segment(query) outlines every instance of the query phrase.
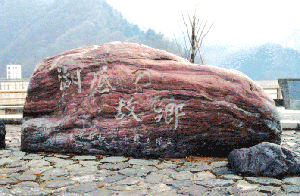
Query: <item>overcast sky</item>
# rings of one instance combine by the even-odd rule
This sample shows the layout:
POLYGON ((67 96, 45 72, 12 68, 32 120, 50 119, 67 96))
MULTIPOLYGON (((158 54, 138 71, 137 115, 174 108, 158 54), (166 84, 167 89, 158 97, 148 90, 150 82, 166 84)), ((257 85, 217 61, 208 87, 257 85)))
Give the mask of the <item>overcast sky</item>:
POLYGON ((215 22, 205 40, 205 44, 214 45, 254 45, 263 44, 268 42, 273 43, 278 43, 284 46, 300 49, 299 37, 300 31, 300 1, 296 0, 218 0, 142 0, 107 0, 114 8, 122 12, 123 16, 131 22, 138 24, 141 28, 152 28, 157 32, 161 32, 167 36, 173 38, 173 33, 178 35, 179 27, 182 23, 181 13, 185 13, 194 9, 195 5, 199 4, 197 12, 200 18, 208 21, 208 24, 215 22))

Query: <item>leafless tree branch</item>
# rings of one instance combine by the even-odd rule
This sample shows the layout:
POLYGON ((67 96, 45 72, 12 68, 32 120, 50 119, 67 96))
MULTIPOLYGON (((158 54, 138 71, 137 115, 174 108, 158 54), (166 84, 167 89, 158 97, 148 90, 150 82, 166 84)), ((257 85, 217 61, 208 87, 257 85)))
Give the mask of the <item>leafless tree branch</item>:
MULTIPOLYGON (((188 60, 193 63, 195 62, 195 58, 199 55, 201 63, 202 64, 204 64, 203 55, 202 57, 201 48, 204 39, 209 32, 212 27, 214 23, 212 23, 212 24, 206 32, 207 22, 206 20, 203 26, 202 25, 204 21, 202 19, 200 23, 200 21, 199 17, 197 15, 197 8, 199 4, 195 7, 194 11, 188 12, 187 13, 187 17, 186 17, 182 14, 183 23, 185 28, 185 32, 180 28, 182 35, 183 33, 184 41, 184 49, 187 55, 188 60)), ((176 37, 175 39, 179 52, 183 55, 179 46, 177 42, 176 37)))

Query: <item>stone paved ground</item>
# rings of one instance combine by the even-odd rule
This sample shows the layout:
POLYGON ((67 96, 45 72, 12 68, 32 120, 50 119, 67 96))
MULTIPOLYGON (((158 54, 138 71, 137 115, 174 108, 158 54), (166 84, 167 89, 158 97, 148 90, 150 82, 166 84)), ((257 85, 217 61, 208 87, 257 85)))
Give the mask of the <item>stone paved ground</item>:
MULTIPOLYGON (((227 161, 221 161, 213 162, 209 159, 194 158, 193 160, 208 160, 205 162, 191 162, 184 160, 171 161, 169 160, 148 160, 119 157, 83 156, 40 153, 27 153, 19 151, 20 143, 20 135, 21 125, 16 126, 7 125, 7 139, 6 144, 9 146, 4 150, 0 150, 0 195, 63 195, 67 196, 84 195, 88 196, 123 195, 153 195, 157 196, 162 195, 217 195, 296 195, 300 195, 300 176, 288 177, 281 179, 258 177, 244 177, 233 174, 227 167, 227 161)), ((282 138, 282 146, 286 147, 292 150, 300 157, 300 132, 290 131, 284 131, 282 138)))

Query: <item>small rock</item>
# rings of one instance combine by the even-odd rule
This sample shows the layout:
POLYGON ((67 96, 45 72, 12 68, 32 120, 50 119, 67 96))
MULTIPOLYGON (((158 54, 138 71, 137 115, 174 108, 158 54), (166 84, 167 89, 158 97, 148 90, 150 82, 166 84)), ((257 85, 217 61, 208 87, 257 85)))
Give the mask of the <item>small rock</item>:
POLYGON ((167 178, 166 176, 162 174, 154 173, 152 172, 150 175, 146 176, 145 181, 145 182, 153 184, 163 183, 167 178))
POLYGON ((107 163, 105 164, 99 165, 99 168, 103 169, 116 170, 120 170, 128 167, 131 165, 128 163, 107 163))
POLYGON ((242 180, 238 180, 237 185, 236 183, 236 188, 242 191, 243 192, 250 192, 255 190, 260 186, 256 184, 251 184, 246 181, 242 180))
POLYGON ((16 183, 18 180, 16 178, 6 177, 0 177, 0 185, 6 185, 16 183))
POLYGON ((300 185, 300 177, 286 177, 288 178, 284 178, 282 181, 287 184, 292 185, 300 185))
POLYGON ((282 192, 280 187, 268 186, 262 186, 260 187, 259 188, 259 192, 261 192, 267 194, 271 194, 271 195, 283 193, 282 192))
POLYGON ((93 175, 84 175, 86 176, 82 176, 72 177, 70 178, 71 180, 76 181, 82 183, 89 182, 100 181, 104 179, 104 177, 100 177, 93 175))
POLYGON ((170 191, 171 189, 170 187, 165 184, 156 184, 152 186, 150 186, 150 191, 149 189, 150 194, 155 194, 163 192, 170 191))
POLYGON ((10 190, 13 195, 24 196, 46 196, 52 194, 53 192, 52 190, 45 188, 40 188, 24 187, 18 187, 10 190))
POLYGON ((242 177, 234 174, 229 174, 225 175, 221 175, 220 177, 227 180, 239 180, 244 179, 242 177))
POLYGON ((28 154, 24 156, 23 159, 24 160, 40 160, 44 158, 43 156, 36 154, 28 154))
POLYGON ((200 172, 195 175, 195 180, 201 180, 205 181, 206 180, 214 179, 217 177, 211 173, 212 172, 206 171, 204 172, 200 172))
POLYGON ((54 154, 55 157, 62 158, 70 158, 70 156, 61 154, 54 154))
POLYGON ((19 161, 14 162, 7 164, 6 168, 7 167, 11 168, 16 167, 25 167, 27 165, 28 161, 25 161, 21 160, 19 161))
POLYGON ((299 194, 300 192, 300 187, 298 184, 297 186, 293 185, 282 185, 282 187, 285 193, 290 194, 299 194))
POLYGON ((141 170, 139 170, 132 168, 124 168, 126 169, 119 170, 118 173, 128 176, 136 176, 136 174, 141 170))
POLYGON ((64 169, 58 168, 54 168, 49 170, 48 170, 43 173, 44 176, 63 176, 68 174, 68 171, 64 169))
POLYGON ((0 187, 0 195, 5 196, 11 196, 11 194, 10 190, 4 187, 0 187))
POLYGON ((0 175, 7 174, 7 175, 15 173, 22 171, 28 170, 26 169, 28 168, 21 167, 17 167, 15 168, 0 168, 0 175))
POLYGON ((98 188, 98 184, 94 182, 90 182, 88 183, 84 183, 76 185, 71 186, 67 188, 67 192, 79 194, 82 194, 94 191, 98 188))
POLYGON ((228 157, 229 165, 232 170, 238 173, 241 173, 246 175, 248 174, 256 176, 262 176, 273 177, 285 174, 289 172, 292 173, 296 173, 300 171, 300 159, 294 157, 292 152, 273 143, 264 142, 249 148, 236 149, 231 152, 228 157))
POLYGON ((79 163, 83 166, 98 166, 99 164, 99 162, 95 161, 79 161, 79 163))
POLYGON ((173 172, 170 177, 175 180, 180 180, 178 181, 183 180, 191 180, 194 176, 191 172, 187 171, 181 171, 179 172, 173 172))
POLYGON ((21 174, 20 176, 16 177, 18 180, 25 181, 32 181, 36 180, 37 176, 32 174, 31 175, 29 174, 21 174))
POLYGON ((94 160, 97 158, 94 156, 76 156, 72 158, 75 160, 94 160))
POLYGON ((292 142, 286 142, 286 143, 290 148, 294 148, 300 146, 296 143, 292 142))
POLYGON ((63 187, 67 187, 68 186, 73 185, 77 182, 70 180, 50 180, 52 181, 48 181, 45 183, 45 187, 47 188, 51 188, 55 189, 63 187))
POLYGON ((216 187, 218 188, 213 188, 209 191, 206 192, 201 195, 206 196, 213 196, 228 195, 240 195, 238 194, 233 194, 233 192, 231 188, 225 187, 216 187))
POLYGON ((215 162, 213 162, 209 165, 213 168, 223 167, 228 165, 228 161, 219 161, 215 162))
POLYGON ((75 162, 71 160, 65 160, 61 159, 56 162, 53 163, 55 163, 54 166, 54 167, 59 168, 66 168, 70 165, 75 164, 75 162))
POLYGON ((101 188, 96 190, 85 194, 85 196, 109 196, 114 195, 112 190, 104 189, 106 188, 101 188))
POLYGON ((0 160, 0 166, 4 166, 4 165, 13 163, 15 161, 9 158, 3 158, 1 159, 0 160))
POLYGON ((110 186, 106 187, 107 189, 116 191, 125 192, 134 190, 138 190, 140 188, 136 186, 117 185, 112 185, 114 186, 110 186))
MULTIPOLYGON (((109 170, 103 169, 97 171, 97 176, 104 177, 110 176, 116 174, 115 172, 109 170)), ((122 171, 121 169, 120 171, 122 171)))
MULTIPOLYGON (((87 167, 78 167, 77 169, 71 170, 70 171, 70 176, 82 176, 95 174, 99 171, 98 170, 96 166, 89 166, 87 167)), ((74 168, 76 168, 75 166, 74 168)))
POLYGON ((166 161, 162 163, 155 166, 159 169, 172 168, 173 169, 177 167, 177 164, 173 162, 169 161, 166 161))
POLYGON ((50 166, 50 163, 48 161, 40 160, 32 160, 28 162, 27 165, 29 167, 34 168, 41 167, 50 166))
POLYGON ((84 167, 82 165, 76 164, 73 164, 65 166, 65 168, 64 169, 69 171, 70 172, 82 169, 84 167))
POLYGON ((35 182, 29 181, 23 181, 25 182, 20 182, 15 185, 14 184, 14 188, 19 187, 28 187, 39 188, 39 184, 35 182))
POLYGON ((180 190, 179 189, 177 193, 180 194, 185 195, 196 196, 203 195, 208 189, 201 186, 200 186, 192 185, 194 186, 186 187, 185 187, 180 190))
POLYGON ((237 195, 241 196, 268 196, 268 194, 266 194, 256 191, 252 191, 254 192, 240 193, 237 195))
POLYGON ((113 183, 119 181, 120 181, 126 178, 124 175, 116 174, 109 176, 105 178, 102 182, 105 183, 113 183))
POLYGON ((19 151, 13 151, 11 155, 12 156, 18 157, 23 158, 21 157, 25 156, 26 152, 24 152, 17 150, 19 151))
POLYGON ((187 171, 187 170, 193 173, 195 173, 203 171, 210 171, 211 169, 211 168, 208 164, 204 163, 197 163, 191 164, 190 162, 186 162, 185 164, 184 162, 184 165, 180 167, 175 169, 177 171, 187 171))
POLYGON ((151 165, 155 165, 159 163, 159 161, 157 160, 152 160, 136 159, 130 159, 128 162, 129 164, 134 165, 147 165, 147 166, 151 165))
POLYGON ((121 185, 133 185, 138 184, 141 180, 141 178, 133 177, 128 177, 124 179, 117 182, 116 184, 121 185))
POLYGON ((155 172, 159 170, 156 167, 152 166, 139 166, 135 165, 131 168, 134 169, 138 170, 137 171, 136 175, 134 176, 139 177, 143 177, 147 176, 150 172, 155 172))
POLYGON ((172 186, 177 189, 180 189, 184 187, 188 187, 192 186, 192 185, 191 181, 183 180, 173 180, 175 181, 166 182, 166 184, 172 186))
POLYGON ((274 178, 264 177, 245 177, 245 178, 248 182, 264 185, 268 185, 266 186, 273 185, 278 186, 282 184, 282 181, 274 178))
POLYGON ((233 174, 233 171, 227 167, 220 167, 216 168, 213 168, 212 171, 215 175, 222 175, 233 174))
POLYGON ((113 157, 107 157, 100 160, 101 163, 116 163, 123 162, 128 160, 128 158, 116 156, 111 156, 113 157))
POLYGON ((194 184, 203 186, 209 188, 222 187, 226 187, 231 186, 235 184, 235 182, 231 180, 214 179, 212 180, 207 180, 203 181, 197 180, 193 181, 194 183, 194 184))

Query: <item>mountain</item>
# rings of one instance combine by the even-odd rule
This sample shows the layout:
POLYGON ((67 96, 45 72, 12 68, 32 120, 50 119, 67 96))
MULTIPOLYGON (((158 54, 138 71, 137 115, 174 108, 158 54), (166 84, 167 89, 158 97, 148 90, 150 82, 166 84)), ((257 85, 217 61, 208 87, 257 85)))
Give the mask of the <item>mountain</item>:
MULTIPOLYGON (((141 30, 138 26, 127 21, 120 12, 111 7, 105 0, 28 0, 24 1, 16 0, 0 0, 0 78, 6 77, 5 65, 10 63, 22 65, 23 73, 22 78, 30 78, 37 63, 46 57, 52 56, 68 50, 83 46, 98 45, 108 42, 115 41, 124 41, 141 43, 179 55, 176 44, 168 39, 162 34, 150 29, 145 32, 141 30)), ((300 54, 296 49, 287 48, 274 44, 265 44, 260 46, 250 47, 242 47, 236 50, 235 46, 203 46, 202 53, 206 64, 215 65, 226 68, 236 69, 244 73, 254 80, 274 80, 280 78, 300 77, 300 54)))
POLYGON ((300 78, 300 52, 294 49, 290 48, 285 48, 280 45, 267 43, 268 44, 261 45, 244 50, 240 50, 234 53, 228 55, 223 58, 219 65, 220 67, 235 69, 244 73, 254 80, 276 80, 279 78, 300 78))
POLYGON ((56 55, 67 50, 73 49, 78 47, 92 45, 99 45, 107 42, 116 41, 122 41, 135 42, 144 44, 171 52, 176 54, 176 44, 166 39, 163 34, 157 33, 151 29, 145 32, 141 30, 137 25, 129 23, 126 19, 124 19, 121 13, 113 8, 104 0, 28 0, 24 1, 16 0, 1 0, 0 5, 0 78, 6 77, 5 65, 10 63, 22 65, 23 73, 23 78, 29 78, 33 72, 35 65, 45 57, 56 55))

